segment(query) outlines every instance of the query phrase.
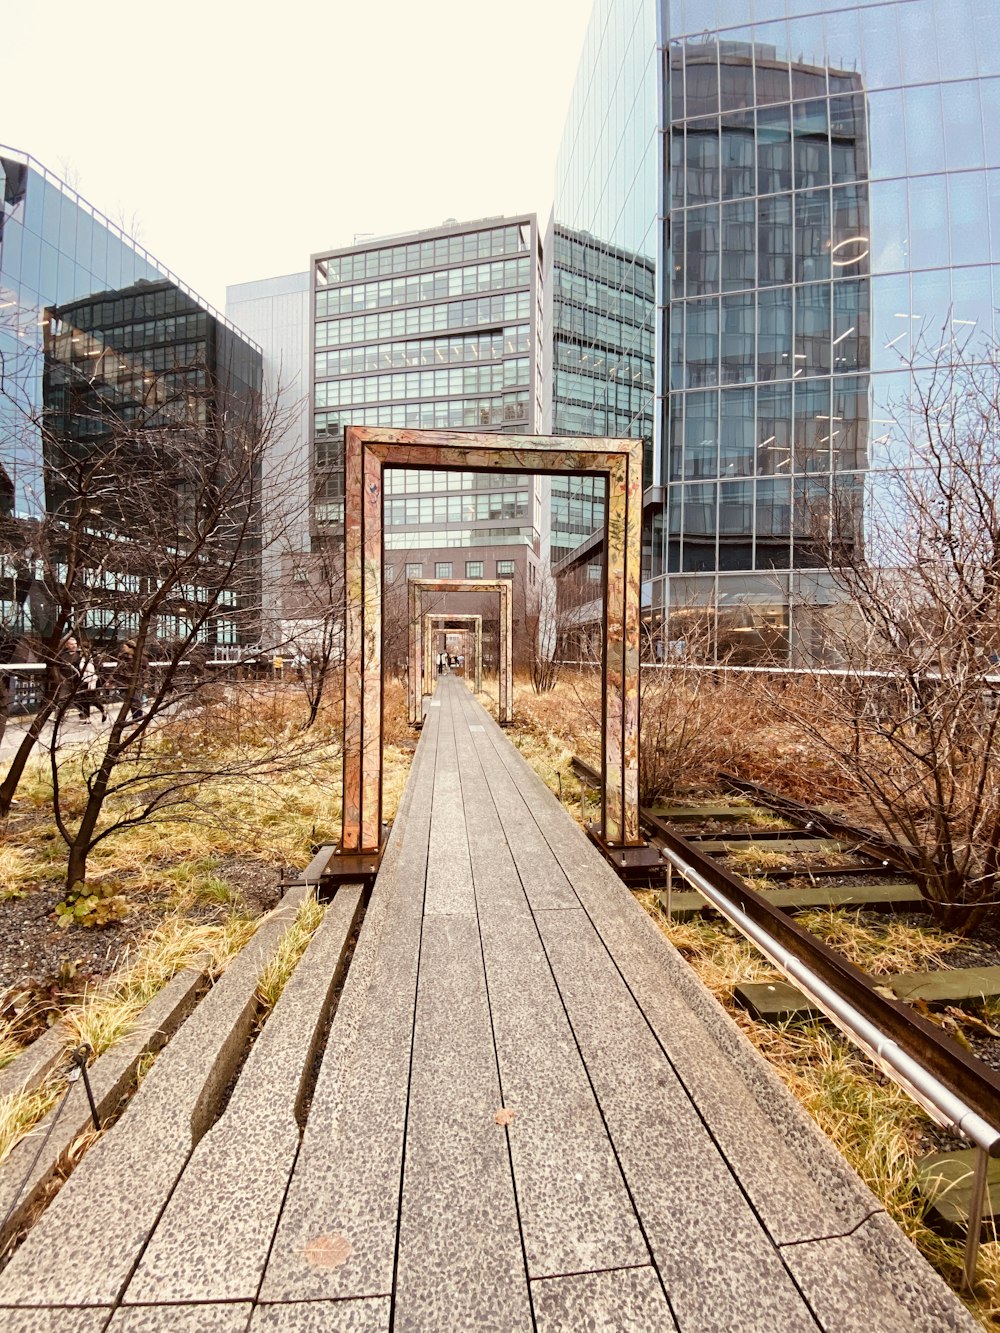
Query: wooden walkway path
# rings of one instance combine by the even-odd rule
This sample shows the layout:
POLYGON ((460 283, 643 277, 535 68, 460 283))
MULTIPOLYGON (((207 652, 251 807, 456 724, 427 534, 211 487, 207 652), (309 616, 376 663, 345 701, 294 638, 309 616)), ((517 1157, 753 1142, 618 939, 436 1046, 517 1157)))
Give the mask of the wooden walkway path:
MULTIPOLYGON (((298 1146, 282 1148, 283 1171, 266 1169, 282 1135, 253 1131, 255 1097, 235 1095, 209 1138, 239 1114, 240 1135, 228 1134, 207 1175, 201 1146, 198 1196, 181 1206, 190 1165, 149 1229, 134 1225, 135 1259, 104 1279, 101 1235, 85 1251, 73 1230, 90 1227, 86 1194, 37 1226, 0 1280, 0 1330, 261 1330, 632 1330, 903 1331, 974 1328, 973 1323, 695 977, 461 682, 445 677, 430 704, 413 767, 343 990, 298 1146)), ((273 1068, 295 1082, 275 1049, 273 1068)), ((81 1167, 56 1201, 73 1192, 81 1167)))

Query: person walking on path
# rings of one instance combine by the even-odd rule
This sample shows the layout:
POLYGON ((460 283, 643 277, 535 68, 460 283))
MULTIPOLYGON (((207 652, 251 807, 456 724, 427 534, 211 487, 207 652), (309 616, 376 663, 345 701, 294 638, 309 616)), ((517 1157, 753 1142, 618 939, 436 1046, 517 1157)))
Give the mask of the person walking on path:
POLYGON ((78 670, 79 689, 75 700, 80 718, 85 722, 90 722, 91 707, 96 707, 100 713, 101 721, 106 723, 107 717, 100 691, 100 682, 94 658, 94 649, 88 645, 81 651, 78 670))

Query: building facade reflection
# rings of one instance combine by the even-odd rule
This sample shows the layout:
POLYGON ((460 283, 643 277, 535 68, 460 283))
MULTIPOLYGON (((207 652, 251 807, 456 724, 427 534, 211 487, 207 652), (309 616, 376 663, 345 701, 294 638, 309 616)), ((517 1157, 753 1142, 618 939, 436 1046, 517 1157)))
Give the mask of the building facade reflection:
POLYGON ((952 349, 995 336, 997 264, 1000 260, 1000 144, 989 132, 1000 101, 1000 41, 996 0, 909 0, 842 7, 827 0, 802 13, 785 0, 713 0, 709 6, 689 0, 597 0, 566 128, 563 160, 592 163, 590 172, 557 174, 555 218, 614 242, 623 219, 657 261, 654 491, 648 495, 646 606, 664 645, 703 639, 708 651, 749 660, 769 655, 802 660, 824 650, 817 608, 834 597, 825 563, 833 513, 877 481, 910 391, 913 356, 949 356, 952 349), (652 131, 658 150, 634 159, 635 172, 601 147, 601 136, 638 121, 652 131))
MULTIPOLYGON (((29 156, 0 149, 0 357, 4 386, 0 398, 0 509, 7 521, 0 564, 0 629, 9 655, 21 635, 32 629, 45 633, 46 604, 59 594, 50 584, 59 571, 47 570, 44 591, 30 553, 31 524, 59 514, 66 503, 62 462, 95 457, 111 437, 135 432, 135 467, 162 482, 168 468, 174 467, 169 489, 182 531, 186 487, 193 491, 197 478, 185 478, 167 456, 180 430, 189 444, 212 433, 223 442, 241 414, 259 410, 261 351, 116 226, 29 156)), ((122 577, 110 559, 106 568, 87 575, 87 610, 73 617, 74 628, 95 640, 128 637, 131 625, 115 603, 122 577)), ((222 610, 206 628, 217 643, 235 642, 238 622, 259 599, 259 573, 251 560, 243 585, 222 597, 222 610)), ((165 605, 156 632, 171 638, 197 618, 200 590, 193 583, 165 605)), ((89 514, 90 527, 116 541, 124 524, 116 509, 112 476, 89 514)))

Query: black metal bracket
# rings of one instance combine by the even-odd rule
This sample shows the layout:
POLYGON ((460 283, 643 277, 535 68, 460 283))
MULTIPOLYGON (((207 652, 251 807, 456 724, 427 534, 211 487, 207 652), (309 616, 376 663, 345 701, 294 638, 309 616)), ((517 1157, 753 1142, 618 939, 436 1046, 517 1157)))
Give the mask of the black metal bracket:
POLYGON ((651 887, 660 883, 665 872, 667 863, 662 853, 656 847, 645 841, 636 845, 623 845, 608 843, 602 835, 597 823, 587 823, 586 828, 587 835, 611 867, 629 888, 651 887))

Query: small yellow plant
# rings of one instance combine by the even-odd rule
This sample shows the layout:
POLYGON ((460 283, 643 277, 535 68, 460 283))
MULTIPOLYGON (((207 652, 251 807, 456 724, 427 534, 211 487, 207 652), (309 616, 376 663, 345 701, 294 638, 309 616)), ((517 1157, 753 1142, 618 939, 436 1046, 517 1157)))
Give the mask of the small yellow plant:
POLYGON ((310 896, 300 906, 293 923, 285 933, 276 951, 262 975, 257 988, 257 996, 265 1013, 273 1009, 310 940, 325 915, 325 906, 310 896))

